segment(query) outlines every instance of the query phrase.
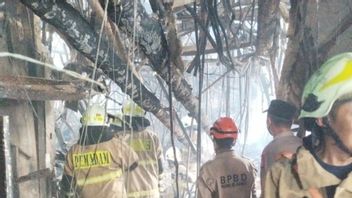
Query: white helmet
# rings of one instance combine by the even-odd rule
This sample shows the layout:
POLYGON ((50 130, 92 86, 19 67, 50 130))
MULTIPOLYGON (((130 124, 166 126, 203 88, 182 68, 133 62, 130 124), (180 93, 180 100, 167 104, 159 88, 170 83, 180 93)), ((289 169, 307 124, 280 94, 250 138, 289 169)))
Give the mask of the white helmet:
POLYGON ((301 110, 299 118, 312 118, 325 117, 330 111, 333 105, 336 100, 342 97, 350 97, 352 90, 352 53, 348 52, 337 55, 333 57, 328 60, 314 73, 306 84, 303 92, 302 101, 303 106, 301 110))
POLYGON ((181 121, 184 127, 187 128, 191 127, 192 125, 192 128, 197 128, 197 121, 193 118, 189 116, 186 116, 182 117, 181 121))
POLYGON ((104 107, 100 105, 96 104, 92 104, 94 105, 88 106, 86 110, 82 116, 81 121, 83 126, 108 126, 107 119, 107 115, 104 107))
MULTIPOLYGON (((175 161, 173 148, 171 147, 169 148, 168 148, 165 154, 165 158, 166 160, 175 161)), ((180 150, 177 148, 175 148, 176 152, 177 161, 180 162, 182 161, 181 154, 180 150)))

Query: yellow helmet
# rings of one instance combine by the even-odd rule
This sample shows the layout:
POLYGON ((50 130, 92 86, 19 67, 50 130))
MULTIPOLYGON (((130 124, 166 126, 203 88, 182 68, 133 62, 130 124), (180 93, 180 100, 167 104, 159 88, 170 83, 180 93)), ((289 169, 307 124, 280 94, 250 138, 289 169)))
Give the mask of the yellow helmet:
POLYGON ((122 111, 125 116, 138 117, 144 117, 146 112, 139 106, 135 103, 133 101, 129 100, 130 101, 125 102, 122 107, 122 111))
POLYGON ((330 111, 335 101, 345 95, 352 93, 352 52, 339 54, 333 57, 324 63, 311 77, 307 83, 304 89, 302 98, 302 102, 303 106, 301 110, 299 118, 309 117, 312 118, 325 117, 330 111))
POLYGON ((94 104, 92 105, 87 107, 87 108, 85 112, 82 116, 82 117, 81 121, 83 126, 108 126, 107 119, 107 115, 104 107, 100 105, 96 104, 94 104))

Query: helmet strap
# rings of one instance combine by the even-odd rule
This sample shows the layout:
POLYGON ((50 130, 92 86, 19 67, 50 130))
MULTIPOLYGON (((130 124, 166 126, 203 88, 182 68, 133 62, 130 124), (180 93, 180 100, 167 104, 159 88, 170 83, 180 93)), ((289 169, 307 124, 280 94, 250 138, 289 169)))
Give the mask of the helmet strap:
POLYGON ((328 122, 328 120, 326 116, 325 118, 324 116, 323 121, 326 127, 323 127, 322 130, 324 133, 325 134, 333 138, 338 148, 350 156, 352 156, 352 151, 344 144, 340 138, 336 133, 330 126, 328 122))
POLYGON ((324 144, 324 140, 322 128, 315 123, 314 123, 311 129, 312 133, 311 134, 312 140, 311 138, 312 142, 312 148, 316 151, 320 150, 321 149, 323 144, 324 144))

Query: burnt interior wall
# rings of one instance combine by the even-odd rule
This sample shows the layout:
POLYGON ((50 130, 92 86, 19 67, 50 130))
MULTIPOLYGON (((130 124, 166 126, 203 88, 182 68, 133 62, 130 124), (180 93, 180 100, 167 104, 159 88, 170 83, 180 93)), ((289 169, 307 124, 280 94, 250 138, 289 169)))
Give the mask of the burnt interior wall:
MULTIPOLYGON (((51 102, 25 100, 11 100, 4 98, 0 98, 0 116, 5 115, 9 116, 10 145, 11 147, 12 167, 14 170, 13 176, 15 180, 22 176, 25 176, 36 171, 46 168, 53 168, 53 163, 54 151, 53 147, 54 119, 52 109, 51 102)), ((0 25, 0 50, 23 55, 45 61, 45 55, 43 55, 42 50, 39 46, 40 40, 40 25, 39 20, 35 17, 20 3, 16 0, 5 0, 4 18, 1 18, 0 25)), ((43 177, 37 178, 35 177, 21 182, 15 182, 14 187, 14 197, 39 198, 44 198, 51 197, 50 192, 50 177, 43 177)), ((17 76, 31 76, 42 77, 46 76, 44 69, 28 62, 11 58, 0 58, 0 75, 17 76)))

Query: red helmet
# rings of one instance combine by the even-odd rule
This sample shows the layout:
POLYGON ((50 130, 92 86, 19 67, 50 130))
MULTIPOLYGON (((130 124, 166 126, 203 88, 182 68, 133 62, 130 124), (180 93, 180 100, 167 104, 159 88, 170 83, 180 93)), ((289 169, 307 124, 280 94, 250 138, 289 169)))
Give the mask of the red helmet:
POLYGON ((221 117, 215 121, 213 125, 210 129, 210 135, 211 135, 216 139, 221 139, 230 138, 237 139, 238 129, 235 123, 232 118, 228 117, 221 117))

